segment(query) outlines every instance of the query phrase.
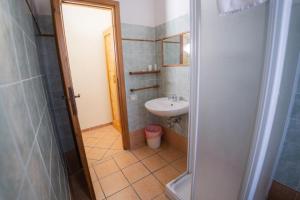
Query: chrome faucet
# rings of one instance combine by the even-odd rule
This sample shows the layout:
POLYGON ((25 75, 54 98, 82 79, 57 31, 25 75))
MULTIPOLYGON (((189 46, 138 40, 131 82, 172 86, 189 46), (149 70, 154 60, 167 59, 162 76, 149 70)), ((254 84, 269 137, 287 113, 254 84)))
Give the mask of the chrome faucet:
POLYGON ((175 102, 178 101, 178 96, 175 94, 170 94, 172 95, 168 96, 168 100, 171 100, 175 102))

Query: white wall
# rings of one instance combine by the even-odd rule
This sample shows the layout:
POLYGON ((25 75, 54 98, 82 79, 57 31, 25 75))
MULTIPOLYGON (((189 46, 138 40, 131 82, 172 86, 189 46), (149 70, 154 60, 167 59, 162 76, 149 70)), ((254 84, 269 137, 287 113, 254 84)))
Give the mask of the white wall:
POLYGON ((120 4, 121 16, 121 22, 124 23, 140 25, 149 26, 153 27, 171 20, 183 15, 189 13, 189 0, 119 0, 120 4))
POLYGON ((124 23, 140 25, 155 27, 155 19, 154 0, 117 0, 120 2, 121 18, 121 22, 124 23))
POLYGON ((181 16, 185 15, 189 13, 189 0, 154 0, 155 8, 154 17, 155 15, 155 24, 158 25, 174 19, 181 16))
MULTIPOLYGON (((153 27, 157 25, 161 24, 180 16, 187 14, 189 11, 189 0, 115 0, 120 2, 121 12, 121 22, 124 23, 140 25, 149 26, 153 27)), ((37 13, 41 15, 50 15, 51 13, 50 5, 49 0, 30 0, 34 6, 33 6, 37 13)))
POLYGON ((249 153, 255 126, 261 82, 263 72, 267 22, 267 5, 259 6, 240 13, 226 16, 219 16, 217 5, 217 1, 205 0, 201 0, 201 55, 200 78, 200 115, 199 124, 200 129, 198 134, 199 140, 199 152, 196 169, 197 181, 196 195, 195 199, 212 200, 218 199, 227 200, 237 200, 247 165, 249 153))
POLYGON ((63 4, 63 15, 69 59, 75 94, 80 93, 81 97, 76 99, 78 111, 78 115, 81 128, 84 129, 103 124, 108 123, 112 121, 112 117, 107 76, 104 41, 102 32, 112 25, 111 12, 107 10, 102 10, 97 8, 85 7, 69 4, 63 4))

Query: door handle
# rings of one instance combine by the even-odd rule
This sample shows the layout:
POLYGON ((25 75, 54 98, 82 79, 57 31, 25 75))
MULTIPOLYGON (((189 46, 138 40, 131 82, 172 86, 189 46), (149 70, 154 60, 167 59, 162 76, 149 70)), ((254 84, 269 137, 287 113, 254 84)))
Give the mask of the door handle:
POLYGON ((80 94, 75 96, 74 93, 74 91, 72 87, 68 87, 68 91, 69 99, 71 106, 73 115, 77 115, 78 113, 76 103, 75 98, 79 98, 80 96, 80 94))
MULTIPOLYGON (((80 98, 82 96, 79 94, 77 95, 75 95, 74 98, 80 98)), ((68 99, 63 95, 60 97, 63 99, 68 99)))

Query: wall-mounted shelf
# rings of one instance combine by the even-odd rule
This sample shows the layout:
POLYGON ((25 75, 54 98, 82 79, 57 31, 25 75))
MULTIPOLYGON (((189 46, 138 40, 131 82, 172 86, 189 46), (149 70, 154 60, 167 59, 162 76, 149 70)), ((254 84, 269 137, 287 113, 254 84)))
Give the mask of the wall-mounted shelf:
POLYGON ((152 86, 151 86, 139 88, 130 89, 130 92, 134 92, 148 89, 159 88, 159 85, 154 85, 152 86))
POLYGON ((136 75, 151 74, 155 74, 160 73, 160 70, 154 70, 152 71, 141 71, 129 72, 129 75, 136 75))

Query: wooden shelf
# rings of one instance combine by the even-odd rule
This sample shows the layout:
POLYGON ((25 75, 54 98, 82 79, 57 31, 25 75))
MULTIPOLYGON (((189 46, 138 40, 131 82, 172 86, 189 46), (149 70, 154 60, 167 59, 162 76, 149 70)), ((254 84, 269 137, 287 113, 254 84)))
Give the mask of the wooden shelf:
POLYGON ((159 88, 159 85, 155 85, 151 86, 139 88, 130 89, 130 92, 133 92, 143 90, 155 88, 159 88))
POLYGON ((141 71, 129 72, 130 75, 136 75, 151 74, 155 74, 160 73, 160 70, 154 70, 152 71, 141 71))

